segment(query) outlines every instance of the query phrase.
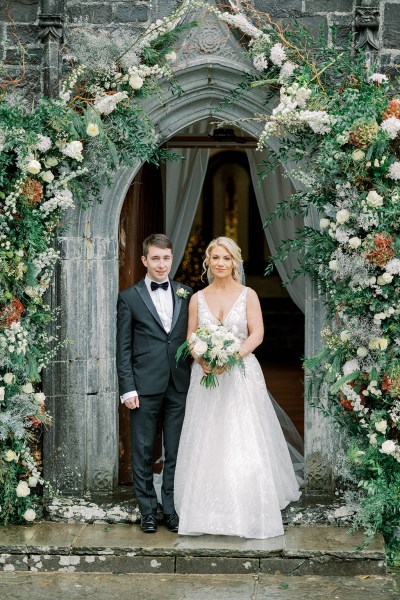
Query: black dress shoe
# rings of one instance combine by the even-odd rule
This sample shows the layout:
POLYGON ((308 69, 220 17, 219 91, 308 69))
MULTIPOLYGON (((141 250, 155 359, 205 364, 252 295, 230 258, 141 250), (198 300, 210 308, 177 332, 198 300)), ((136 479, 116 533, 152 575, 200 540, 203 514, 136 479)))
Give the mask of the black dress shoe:
POLYGON ((172 514, 164 514, 163 522, 169 531, 176 533, 178 532, 179 523, 179 519, 178 514, 174 513, 172 514))
POLYGON ((155 515, 150 513, 146 515, 142 515, 141 520, 141 528, 143 532, 148 533, 154 533, 156 532, 158 527, 158 523, 157 519, 155 515))

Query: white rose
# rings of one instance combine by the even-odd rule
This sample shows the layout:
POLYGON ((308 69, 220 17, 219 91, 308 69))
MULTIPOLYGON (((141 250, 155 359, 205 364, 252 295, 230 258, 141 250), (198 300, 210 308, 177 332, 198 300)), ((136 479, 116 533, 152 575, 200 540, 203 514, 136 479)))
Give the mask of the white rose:
POLYGON ((166 54, 165 57, 165 59, 169 62, 174 62, 176 60, 177 56, 176 52, 175 51, 171 51, 171 52, 166 54))
POLYGON ((13 382, 14 378, 14 377, 13 373, 6 373, 3 377, 4 382, 7 384, 11 384, 13 382))
POLYGON ((333 260, 329 261, 329 268, 334 271, 336 271, 338 268, 338 264, 337 260, 333 260))
POLYGON ((396 450, 396 444, 392 441, 394 440, 386 440, 382 445, 380 451, 381 452, 387 454, 393 454, 396 450))
POLYGON ((51 183, 54 179, 54 174, 49 170, 41 173, 41 178, 44 182, 51 183))
POLYGON ((59 161, 58 160, 58 159, 52 156, 50 156, 45 159, 45 166, 48 167, 52 167, 57 165, 59 161))
POLYGON ((393 275, 387 272, 386 272, 382 274, 382 278, 385 283, 387 284, 391 283, 393 279, 393 275))
POLYGON ((361 244, 361 239, 357 237, 353 237, 349 239, 349 246, 353 249, 357 249, 361 244))
POLYGON ((27 509, 24 514, 23 516, 26 521, 31 522, 35 520, 36 516, 36 514, 34 510, 32 509, 27 509))
POLYGON ((355 150, 352 154, 352 156, 355 161, 359 161, 363 160, 365 156, 365 152, 363 150, 359 149, 357 150, 355 150))
POLYGON ((135 90, 139 90, 143 85, 144 81, 140 76, 136 75, 132 75, 129 79, 129 84, 131 88, 135 90))
POLYGON ((368 353, 368 349, 366 347, 360 346, 357 350, 357 356, 364 358, 368 353))
POLYGON ((5 459, 7 462, 16 461, 16 462, 18 461, 18 457, 16 453, 13 450, 9 449, 5 454, 5 459))
POLYGON ((26 481, 20 481, 17 486, 16 491, 16 495, 19 497, 25 497, 29 495, 30 493, 30 489, 26 481))
POLYGON ((34 390, 32 385, 30 382, 21 386, 21 389, 23 392, 28 394, 33 393, 34 390))
POLYGON ((86 133, 91 137, 94 137, 98 135, 99 133, 99 128, 97 124, 95 123, 89 123, 86 129, 86 133))
POLYGON ((5 396, 5 388, 1 386, 0 387, 0 401, 3 401, 5 396))
POLYGON ((43 392, 39 392, 34 394, 34 398, 37 404, 39 405, 43 405, 45 401, 46 396, 45 395, 43 392))
POLYGON ((376 445, 377 443, 377 434, 375 433, 371 433, 373 434, 368 434, 369 441, 371 445, 376 445))
POLYGON ((28 484, 30 488, 38 486, 37 485, 38 481, 37 477, 31 476, 30 476, 28 480, 28 484))
POLYGON ((31 173, 32 174, 38 174, 41 170, 41 163, 38 161, 33 159, 31 160, 30 160, 27 166, 27 171, 31 173))
POLYGON ((375 423, 375 428, 378 432, 383 433, 385 433, 387 428, 387 421, 383 419, 375 423))
POLYGON ((320 229, 325 229, 329 227, 331 223, 329 219, 325 218, 321 218, 320 221, 320 229))
POLYGON ((343 224, 349 220, 350 216, 350 214, 348 210, 347 209, 343 209, 339 211, 338 211, 336 215, 336 220, 339 224, 343 224))
POLYGON ((208 346, 207 343, 201 340, 199 340, 194 344, 193 349, 194 353, 198 356, 202 356, 207 350, 208 346))
POLYGON ((52 144, 51 140, 48 136, 44 136, 40 134, 38 134, 39 142, 38 140, 37 146, 36 146, 39 151, 44 152, 48 151, 50 148, 52 144))
POLYGON ((366 197, 366 201, 369 206, 375 208, 379 207, 383 205, 383 197, 376 192, 375 190, 371 190, 366 197))

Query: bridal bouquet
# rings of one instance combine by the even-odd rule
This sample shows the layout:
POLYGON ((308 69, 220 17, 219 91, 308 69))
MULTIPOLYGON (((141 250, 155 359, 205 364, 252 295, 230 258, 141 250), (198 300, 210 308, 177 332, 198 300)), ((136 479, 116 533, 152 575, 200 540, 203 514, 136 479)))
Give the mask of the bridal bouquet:
MULTIPOLYGON (((205 327, 199 327, 178 349, 176 355, 177 362, 182 358, 187 358, 193 350, 197 357, 214 370, 225 368, 228 372, 236 365, 244 370, 244 363, 242 358, 239 354, 241 343, 232 331, 222 324, 205 327)), ((218 384, 216 373, 212 372, 204 375, 201 380, 201 384, 208 388, 215 388, 218 384)))

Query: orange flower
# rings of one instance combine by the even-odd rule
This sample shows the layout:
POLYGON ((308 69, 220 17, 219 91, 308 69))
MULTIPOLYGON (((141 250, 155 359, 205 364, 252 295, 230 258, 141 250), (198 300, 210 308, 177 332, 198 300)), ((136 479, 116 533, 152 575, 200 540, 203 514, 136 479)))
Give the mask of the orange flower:
POLYGON ((14 298, 11 303, 11 305, 3 305, 0 311, 0 325, 4 327, 10 327, 14 323, 19 321, 23 312, 24 312, 25 308, 20 301, 16 298, 14 298))
POLYGON ((392 100, 391 100, 388 107, 384 112, 382 115, 382 119, 386 119, 391 117, 395 117, 400 119, 400 99, 394 99, 392 100))
POLYGON ((28 200, 28 205, 34 205, 35 203, 40 202, 43 196, 43 190, 42 186, 40 182, 29 177, 27 178, 22 189, 22 194, 26 196, 28 200))
POLYGON ((395 252, 392 246, 393 237, 385 233, 379 233, 374 236, 368 236, 365 245, 366 250, 365 256, 367 260, 376 265, 383 268, 389 260, 393 258, 395 252))

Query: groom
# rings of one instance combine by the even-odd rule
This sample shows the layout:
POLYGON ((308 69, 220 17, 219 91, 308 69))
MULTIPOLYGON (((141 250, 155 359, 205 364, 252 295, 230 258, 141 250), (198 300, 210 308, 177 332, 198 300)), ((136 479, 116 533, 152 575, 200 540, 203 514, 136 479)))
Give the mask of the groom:
POLYGON ((145 278, 119 294, 117 310, 117 367, 121 400, 130 410, 133 476, 136 495, 141 513, 141 529, 148 534, 157 531, 157 498, 153 483, 153 450, 159 419, 162 415, 162 428, 165 453, 162 488, 163 520, 169 530, 177 533, 179 521, 174 508, 174 475, 180 435, 184 417, 186 396, 190 377, 190 368, 187 362, 176 363, 175 356, 177 349, 186 339, 188 315, 188 303, 192 290, 169 279, 172 262, 172 243, 164 234, 152 234, 144 240, 142 261, 147 270, 145 278))

